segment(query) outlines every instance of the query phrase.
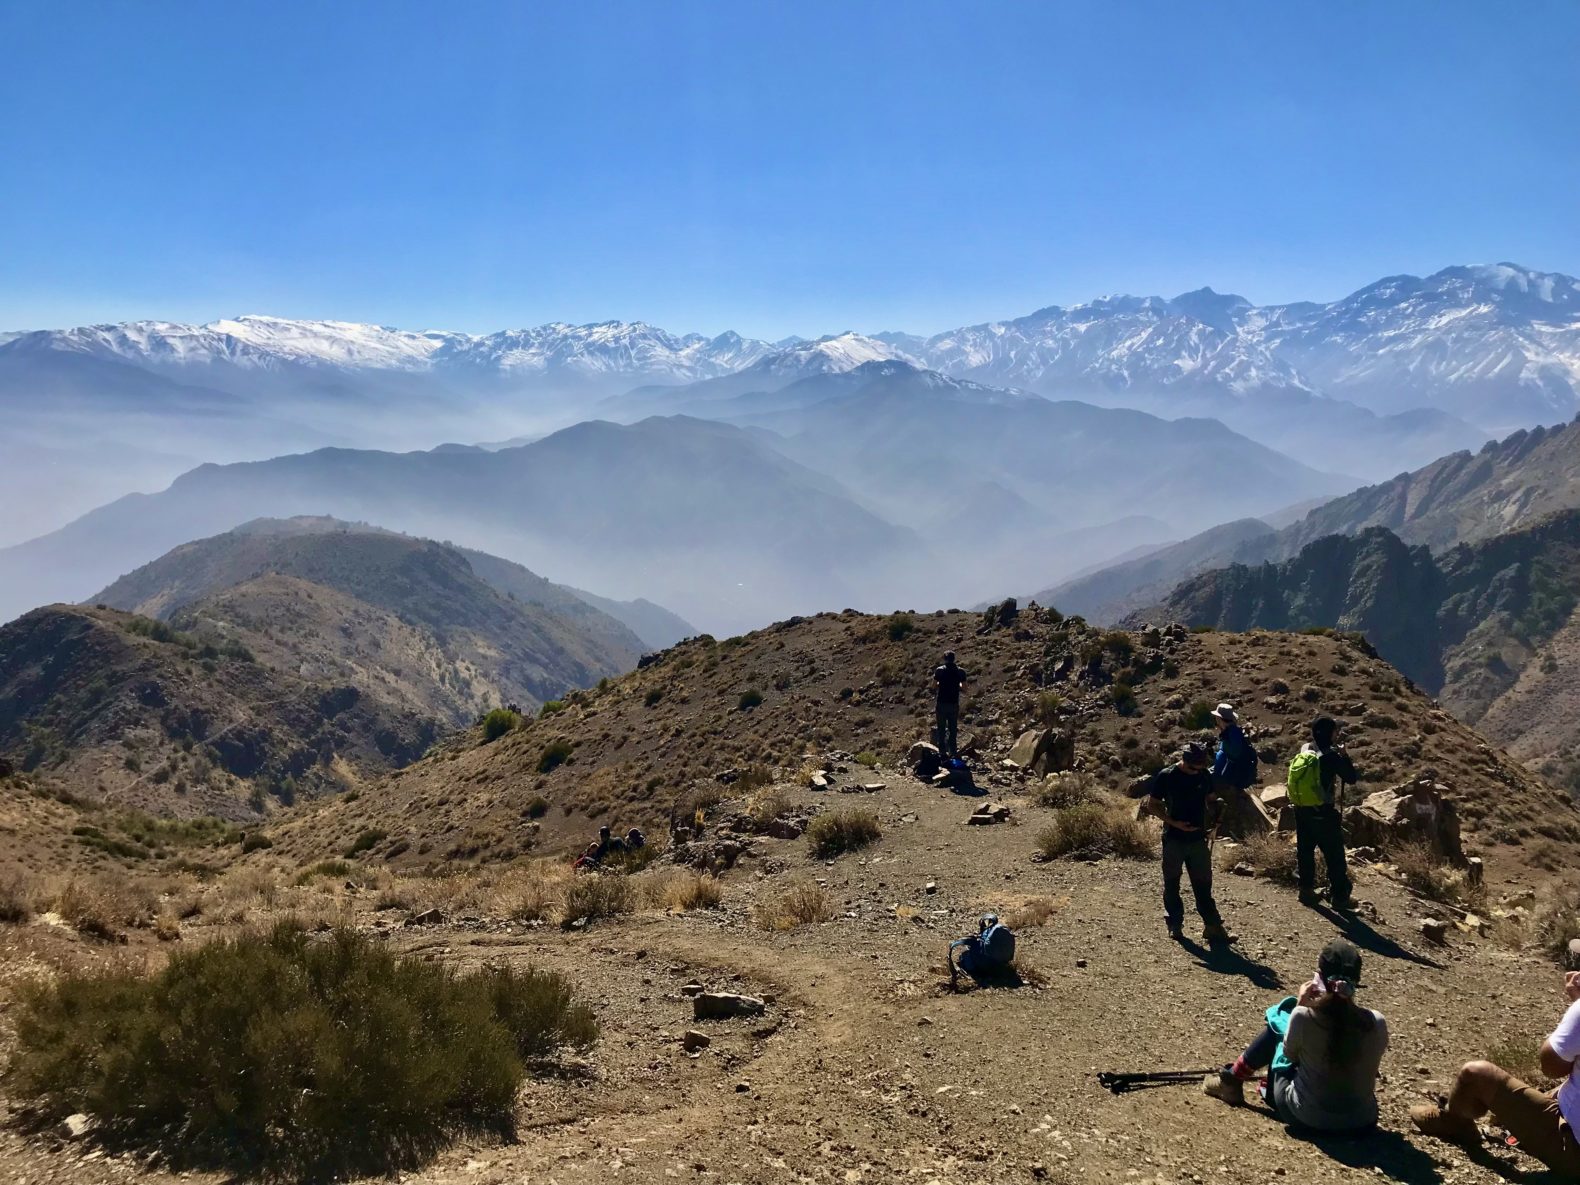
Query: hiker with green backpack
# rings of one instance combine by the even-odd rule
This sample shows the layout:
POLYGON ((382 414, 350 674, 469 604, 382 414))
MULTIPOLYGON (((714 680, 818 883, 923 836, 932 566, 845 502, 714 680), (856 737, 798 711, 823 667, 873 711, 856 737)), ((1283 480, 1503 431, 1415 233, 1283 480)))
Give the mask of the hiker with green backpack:
POLYGON ((1311 724, 1312 738, 1290 762, 1287 783, 1288 796, 1295 815, 1299 896, 1302 905, 1317 906, 1315 854, 1320 850, 1326 862, 1332 908, 1342 911, 1353 910, 1352 881, 1348 873, 1339 797, 1339 783, 1352 785, 1359 780, 1355 765, 1342 745, 1337 744, 1338 725, 1331 717, 1321 716, 1311 724))

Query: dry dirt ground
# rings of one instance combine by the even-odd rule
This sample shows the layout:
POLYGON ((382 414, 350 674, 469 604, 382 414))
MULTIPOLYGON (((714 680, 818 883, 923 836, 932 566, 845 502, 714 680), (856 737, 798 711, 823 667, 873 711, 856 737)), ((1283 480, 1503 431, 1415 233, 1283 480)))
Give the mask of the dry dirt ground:
MULTIPOLYGON (((756 841, 760 853, 724 875, 721 907, 674 914, 650 911, 570 931, 482 917, 423 928, 399 926, 400 914, 374 912, 371 894, 345 895, 358 924, 381 929, 402 949, 467 966, 496 958, 562 970, 595 1005, 604 1033, 597 1048, 523 1090, 516 1140, 464 1139, 403 1180, 431 1185, 600 1182, 998 1182, 1048 1180, 1153 1183, 1400 1180, 1414 1183, 1549 1180, 1536 1163, 1505 1151, 1470 1154, 1410 1134, 1406 1108, 1444 1089, 1459 1062, 1510 1042, 1533 1047, 1559 1015, 1558 971, 1537 959, 1454 930, 1446 947, 1427 946, 1415 929, 1423 908, 1374 868, 1359 871, 1357 893, 1376 907, 1365 922, 1298 907, 1291 889, 1220 873, 1217 896, 1241 943, 1226 955, 1164 938, 1155 862, 1034 863, 1035 835, 1049 813, 1012 796, 1015 823, 983 828, 962 825, 975 802, 882 770, 885 789, 866 795, 789 790, 801 803, 874 808, 884 833, 872 847, 825 862, 810 858, 806 839, 756 841), (1316 951, 1341 928, 1366 951, 1365 1001, 1388 1015, 1394 1040, 1384 1064, 1382 1131, 1364 1140, 1303 1140, 1257 1109, 1232 1110, 1186 1085, 1112 1097, 1093 1080, 1099 1070, 1202 1068, 1228 1061, 1258 1029, 1263 1008, 1310 975, 1316 951), (989 908, 1006 914, 1040 898, 1050 903, 1045 923, 1019 932, 1025 987, 950 993, 941 988, 944 946, 989 908), (824 880, 840 916, 824 923, 771 933, 753 923, 752 905, 803 875, 824 880), (690 981, 762 994, 771 1001, 763 1019, 696 1023, 680 987, 690 981), (695 1026, 713 1039, 697 1058, 687 1057, 678 1038, 695 1026)), ((81 1142, 55 1143, 0 1124, 0 1181, 22 1185, 224 1180, 207 1174, 170 1174, 81 1142)), ((88 949, 55 927, 0 927, 6 976, 26 975, 30 961, 88 949)))

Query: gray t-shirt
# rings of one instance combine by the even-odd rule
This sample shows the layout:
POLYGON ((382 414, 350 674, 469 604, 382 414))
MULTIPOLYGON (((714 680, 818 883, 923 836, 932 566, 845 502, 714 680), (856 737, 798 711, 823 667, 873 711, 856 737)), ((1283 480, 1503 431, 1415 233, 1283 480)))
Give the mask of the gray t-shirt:
POLYGON ((1387 1024, 1381 1013, 1371 1012, 1374 1022, 1369 1030, 1357 1036, 1348 1057, 1340 1064, 1332 1057, 1333 1029, 1331 1020, 1323 1013, 1300 1006, 1292 1012, 1284 1046, 1285 1055, 1296 1064, 1277 1100, 1282 1110, 1302 1125, 1321 1130, 1342 1130, 1366 1127, 1377 1122, 1378 1110, 1375 1087, 1381 1061, 1388 1044, 1387 1024))

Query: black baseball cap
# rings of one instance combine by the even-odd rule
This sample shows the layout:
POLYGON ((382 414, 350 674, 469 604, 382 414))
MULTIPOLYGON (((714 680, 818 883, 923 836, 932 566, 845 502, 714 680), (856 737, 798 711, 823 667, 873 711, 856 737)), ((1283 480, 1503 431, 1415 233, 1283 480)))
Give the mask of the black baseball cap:
POLYGON ((1359 985, 1362 968, 1362 955, 1355 945, 1345 939, 1334 939, 1323 948, 1318 958, 1318 970, 1324 979, 1343 979, 1354 985, 1359 985))

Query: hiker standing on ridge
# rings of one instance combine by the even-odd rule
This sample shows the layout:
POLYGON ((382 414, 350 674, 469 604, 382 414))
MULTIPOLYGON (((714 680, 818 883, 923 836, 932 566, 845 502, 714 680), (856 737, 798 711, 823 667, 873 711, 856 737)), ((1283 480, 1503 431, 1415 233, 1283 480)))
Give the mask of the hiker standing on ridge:
POLYGON ((1237 837, 1244 838, 1246 805, 1243 800, 1248 791, 1257 784, 1258 776, 1258 758, 1256 752, 1240 726, 1233 705, 1221 702, 1210 714, 1219 732, 1219 741, 1212 767, 1213 786, 1228 810, 1231 828, 1237 837))
POLYGON ((936 742, 941 753, 947 757, 957 756, 958 726, 961 687, 969 677, 967 673, 956 665, 956 657, 953 651, 945 653, 943 663, 933 671, 933 679, 937 689, 936 711, 936 742))
POLYGON ((1332 908, 1342 911, 1353 910, 1352 882, 1348 872, 1338 792, 1339 781, 1351 785, 1359 780, 1355 765, 1341 744, 1337 744, 1338 724, 1330 717, 1320 716, 1311 725, 1312 739, 1290 763, 1287 787, 1295 815, 1297 846, 1297 869, 1300 903, 1309 906, 1317 905, 1315 854, 1320 849, 1326 862, 1332 908))
POLYGON ((1135 785, 1129 792, 1132 797, 1149 797, 1161 806, 1164 829, 1162 845, 1163 892, 1166 924, 1170 938, 1183 941, 1184 905, 1180 890, 1182 873, 1188 875, 1199 915, 1204 923, 1204 939, 1210 944, 1228 944, 1235 940, 1224 925, 1212 894, 1212 853, 1209 838, 1220 803, 1214 791, 1207 752, 1202 745, 1192 742, 1182 749, 1179 761, 1135 785))

